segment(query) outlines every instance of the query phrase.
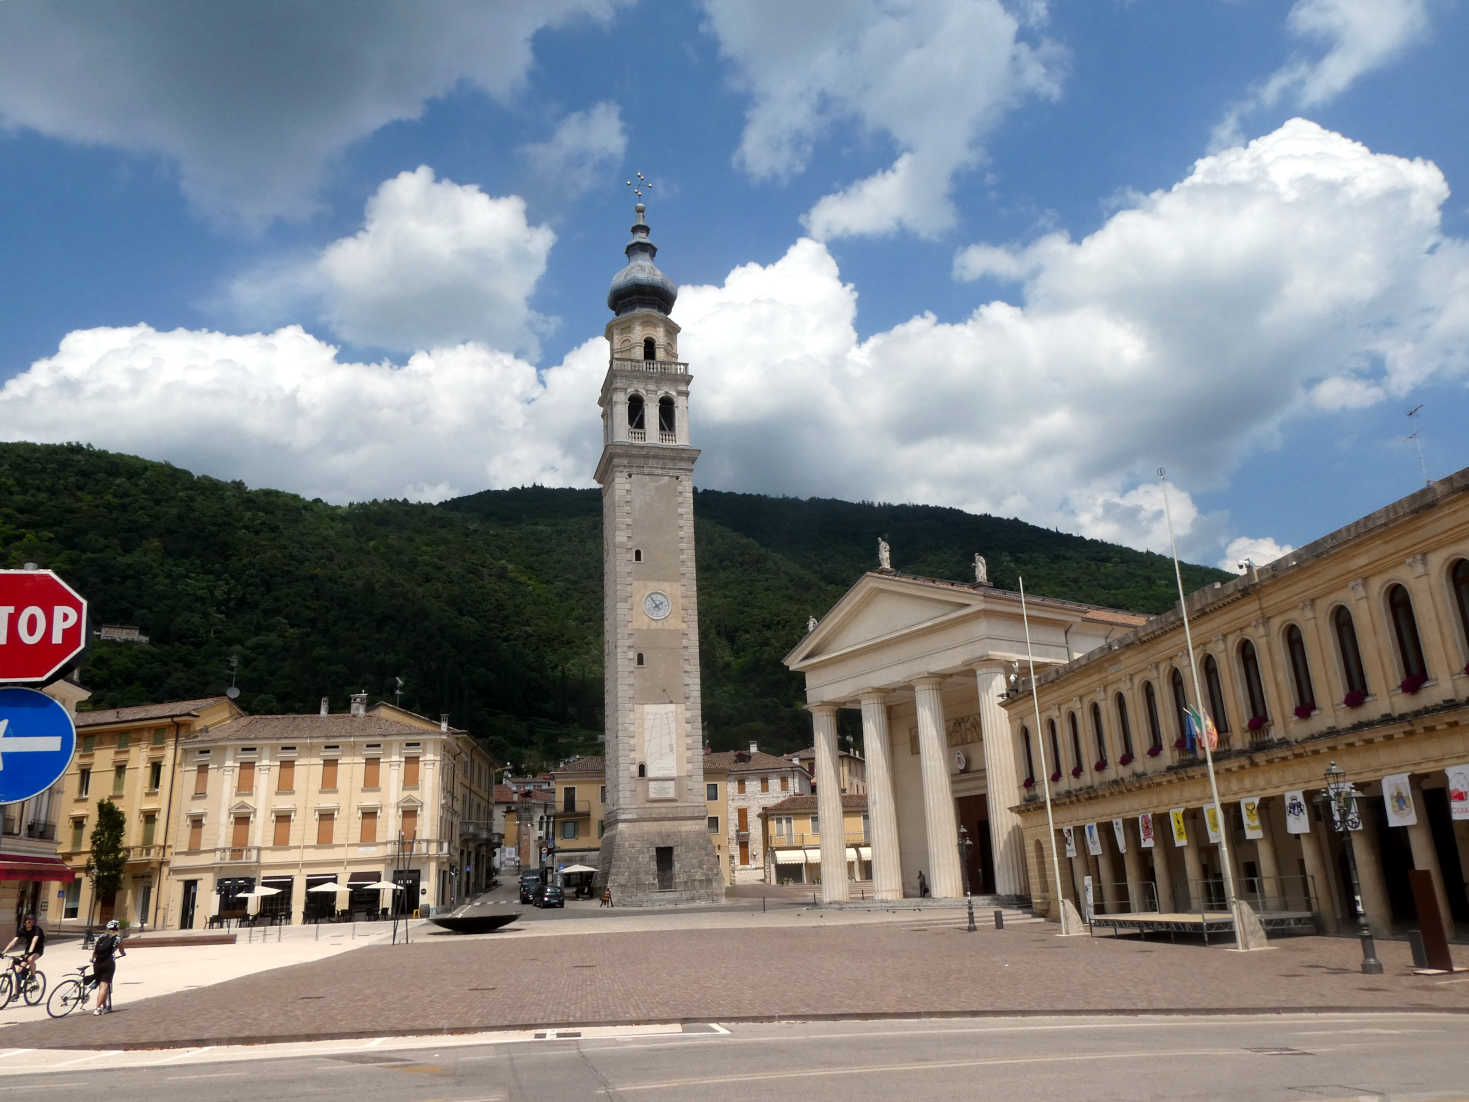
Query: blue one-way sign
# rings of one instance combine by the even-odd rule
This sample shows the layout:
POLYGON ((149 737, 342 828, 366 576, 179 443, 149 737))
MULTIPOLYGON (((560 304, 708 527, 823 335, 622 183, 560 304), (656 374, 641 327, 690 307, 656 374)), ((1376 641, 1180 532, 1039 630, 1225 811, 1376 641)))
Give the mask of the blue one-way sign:
POLYGON ((39 691, 21 688, 0 688, 0 803, 20 802, 43 792, 62 776, 70 764, 76 745, 75 728, 70 715, 61 704, 39 691))

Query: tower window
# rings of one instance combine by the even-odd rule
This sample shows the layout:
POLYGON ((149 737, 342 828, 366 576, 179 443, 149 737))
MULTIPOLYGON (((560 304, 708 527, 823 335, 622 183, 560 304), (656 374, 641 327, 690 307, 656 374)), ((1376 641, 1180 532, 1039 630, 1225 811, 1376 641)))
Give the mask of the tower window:
POLYGON ((643 342, 643 359, 646 361, 651 361, 656 359, 656 346, 653 337, 646 337, 643 342))
POLYGON ((636 664, 639 668, 645 665, 645 658, 643 652, 636 652, 636 664))
POLYGON ((628 427, 633 430, 641 430, 645 429, 644 410, 644 401, 641 395, 633 394, 628 397, 627 409, 628 413, 628 427))
POLYGON ((674 402, 672 398, 666 396, 659 399, 658 408, 659 434, 672 434, 676 431, 675 426, 675 415, 674 402))
POLYGON ((643 561, 641 549, 634 549, 634 562, 641 562, 643 561))
POLYGON ((646 771, 646 763, 641 761, 638 765, 638 778, 645 778, 647 774, 646 771))

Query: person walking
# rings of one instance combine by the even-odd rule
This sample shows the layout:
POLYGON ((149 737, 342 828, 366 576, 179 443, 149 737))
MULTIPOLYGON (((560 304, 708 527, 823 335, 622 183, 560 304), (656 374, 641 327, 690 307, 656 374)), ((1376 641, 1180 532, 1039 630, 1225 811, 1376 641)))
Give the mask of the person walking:
POLYGON ((922 868, 918 872, 918 885, 920 898, 924 898, 929 897, 930 893, 929 886, 922 868))
POLYGON ((118 932, 120 923, 114 919, 106 923, 106 932, 94 944, 92 959, 94 975, 98 982, 96 1007, 93 1012, 95 1016, 111 1011, 110 1002, 110 994, 115 972, 115 958, 125 955, 118 932))

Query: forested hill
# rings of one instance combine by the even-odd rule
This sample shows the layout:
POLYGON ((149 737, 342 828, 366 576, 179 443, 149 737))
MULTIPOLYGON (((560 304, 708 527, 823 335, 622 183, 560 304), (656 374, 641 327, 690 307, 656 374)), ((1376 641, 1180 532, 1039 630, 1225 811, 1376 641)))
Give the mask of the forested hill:
MULTIPOLYGON (((338 506, 191 474, 176 467, 76 445, 0 444, 0 565, 34 562, 56 570, 89 599, 93 624, 135 624, 150 643, 94 642, 84 657, 80 680, 93 691, 90 707, 108 707, 211 695, 230 685, 230 656, 238 657, 239 705, 254 713, 314 711, 323 695, 341 710, 351 690, 391 699, 396 677, 403 678, 402 705, 429 716, 442 714, 486 740, 500 759, 531 767, 594 748, 602 725, 600 497, 598 491, 533 488, 481 493, 435 506, 396 501, 338 506)), ((822 614, 875 559, 876 538, 886 536, 899 571, 958 580, 971 578, 973 553, 986 554, 993 583, 1011 588, 1020 572, 1033 592, 1147 612, 1168 608, 1175 594, 1169 560, 1008 520, 934 507, 877 505, 701 491, 695 497, 704 716, 715 749, 732 748, 753 737, 773 752, 809 743, 799 681, 779 661, 804 634, 807 616, 822 614)), ((1190 589, 1224 575, 1206 568, 1184 568, 1190 589)))

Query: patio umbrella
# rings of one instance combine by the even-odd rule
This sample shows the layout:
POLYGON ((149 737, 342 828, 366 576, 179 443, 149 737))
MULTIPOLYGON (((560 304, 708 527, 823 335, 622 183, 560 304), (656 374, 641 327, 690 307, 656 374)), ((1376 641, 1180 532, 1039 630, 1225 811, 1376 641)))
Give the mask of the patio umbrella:
POLYGON ((264 886, 260 886, 246 892, 238 893, 238 898, 261 898, 280 894, 280 889, 264 886))
POLYGON ((309 892, 334 892, 346 890, 346 886, 333 881, 317 885, 306 889, 309 892))
POLYGON ((559 870, 562 874, 595 873, 598 871, 596 868, 580 864, 576 864, 559 870))
POLYGON ((383 880, 369 883, 356 883, 351 886, 355 889, 374 890, 402 890, 402 885, 397 883, 390 882, 383 880))

